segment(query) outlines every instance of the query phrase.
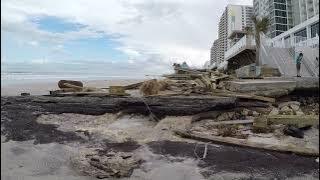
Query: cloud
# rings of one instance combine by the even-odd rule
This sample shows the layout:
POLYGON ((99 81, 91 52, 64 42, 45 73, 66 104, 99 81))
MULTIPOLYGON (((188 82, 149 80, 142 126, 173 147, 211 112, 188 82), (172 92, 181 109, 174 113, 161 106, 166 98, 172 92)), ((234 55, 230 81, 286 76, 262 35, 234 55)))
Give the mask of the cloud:
POLYGON ((27 43, 30 45, 33 46, 38 46, 38 42, 36 41, 31 41, 27 43))
POLYGON ((252 4, 252 0, 231 0, 227 1, 215 0, 134 0, 64 0, 23 0, 1 0, 1 30, 6 31, 13 32, 18 36, 24 39, 39 42, 43 41, 52 43, 57 46, 65 42, 83 38, 99 38, 106 35, 121 44, 115 48, 126 54, 134 63, 129 65, 140 64, 140 68, 148 69, 162 67, 167 69, 174 60, 179 62, 186 61, 190 64, 196 66, 202 66, 209 58, 211 43, 217 38, 218 24, 219 19, 225 8, 228 3, 239 4, 252 4), (83 24, 85 27, 78 30, 62 33, 55 33, 42 30, 31 20, 45 16, 53 16, 63 19, 68 22, 83 24), (146 63, 154 67, 148 67, 142 65, 146 63))

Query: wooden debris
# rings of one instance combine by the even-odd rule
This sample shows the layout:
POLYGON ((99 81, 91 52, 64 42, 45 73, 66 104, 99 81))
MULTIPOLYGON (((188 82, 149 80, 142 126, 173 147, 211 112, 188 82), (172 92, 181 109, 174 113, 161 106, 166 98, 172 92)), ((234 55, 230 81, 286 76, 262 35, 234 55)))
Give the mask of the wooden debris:
POLYGON ((247 139, 240 139, 236 138, 228 137, 210 136, 197 133, 193 133, 180 130, 174 130, 175 134, 183 138, 193 139, 196 140, 205 142, 209 142, 217 144, 222 144, 238 146, 243 147, 247 147, 257 149, 261 149, 273 151, 277 151, 289 153, 293 153, 301 155, 312 156, 319 156, 319 150, 312 149, 304 147, 295 146, 283 145, 277 145, 261 143, 248 141, 247 139))
POLYGON ((205 119, 214 119, 216 118, 224 112, 222 111, 208 111, 210 112, 205 112, 197 114, 198 115, 193 116, 191 122, 195 122, 205 119))
POLYGON ((124 87, 125 90, 138 89, 139 89, 139 87, 145 82, 138 82, 140 83, 136 83, 125 86, 124 87))
POLYGON ((145 96, 158 94, 158 93, 160 89, 160 84, 156 81, 158 80, 152 79, 154 80, 149 80, 144 82, 141 86, 140 88, 140 92, 145 96))
POLYGON ((261 96, 251 95, 253 94, 238 93, 230 91, 221 91, 215 90, 213 93, 213 95, 217 96, 234 97, 246 99, 249 99, 262 101, 274 103, 275 101, 275 99, 273 98, 261 96))
POLYGON ((232 120, 228 121, 223 121, 215 122, 211 122, 210 125, 231 125, 246 124, 251 124, 255 121, 253 120, 232 120))
POLYGON ((83 90, 84 87, 82 86, 78 86, 73 84, 67 83, 63 83, 64 87, 68 88, 72 88, 76 90, 81 90, 79 91, 83 90))
POLYGON ((73 85, 79 87, 83 87, 83 83, 80 81, 66 80, 60 80, 58 83, 58 87, 61 88, 69 88, 69 87, 65 85, 65 83, 73 85))
POLYGON ((269 115, 268 117, 267 115, 267 120, 268 124, 280 124, 295 125, 300 128, 300 127, 304 127, 308 125, 312 125, 315 126, 319 125, 319 116, 317 115, 269 115))
POLYGON ((110 86, 109 89, 109 93, 112 95, 120 95, 118 94, 122 95, 120 94, 125 94, 125 90, 123 86, 110 86))

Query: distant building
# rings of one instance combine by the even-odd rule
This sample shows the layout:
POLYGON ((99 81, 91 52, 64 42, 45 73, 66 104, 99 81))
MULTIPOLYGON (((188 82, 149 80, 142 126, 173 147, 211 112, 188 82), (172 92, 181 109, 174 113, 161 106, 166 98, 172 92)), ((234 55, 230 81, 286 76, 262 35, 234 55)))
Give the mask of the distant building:
POLYGON ((210 64, 212 64, 216 62, 217 62, 218 50, 219 46, 218 48, 219 43, 219 39, 218 39, 216 40, 215 40, 211 48, 210 53, 210 64))
POLYGON ((211 63, 215 62, 218 64, 224 61, 224 56, 225 52, 229 49, 245 35, 245 27, 253 27, 253 23, 251 19, 253 12, 253 6, 235 5, 228 5, 222 15, 219 22, 218 34, 218 38, 213 44, 211 48, 211 63))

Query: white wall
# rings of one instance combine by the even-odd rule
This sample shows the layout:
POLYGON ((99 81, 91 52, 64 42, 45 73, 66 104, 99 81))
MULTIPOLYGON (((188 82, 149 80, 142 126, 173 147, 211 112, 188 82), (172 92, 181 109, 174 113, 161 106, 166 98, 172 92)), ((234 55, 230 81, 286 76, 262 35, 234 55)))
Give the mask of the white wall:
POLYGON ((228 6, 228 17, 227 15, 228 21, 227 19, 228 25, 228 31, 227 36, 229 36, 232 32, 232 31, 236 30, 237 31, 241 31, 242 29, 242 13, 241 6, 229 5, 228 6), (232 21, 232 17, 234 16, 234 21, 232 21))

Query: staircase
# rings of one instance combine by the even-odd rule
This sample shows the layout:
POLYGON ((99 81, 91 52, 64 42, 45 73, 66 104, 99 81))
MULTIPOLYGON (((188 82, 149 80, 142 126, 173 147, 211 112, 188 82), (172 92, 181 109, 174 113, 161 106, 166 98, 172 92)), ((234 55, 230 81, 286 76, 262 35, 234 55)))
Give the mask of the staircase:
POLYGON ((319 77, 319 67, 316 62, 316 57, 319 57, 319 48, 307 47, 309 46, 291 47, 289 48, 282 46, 275 47, 269 44, 267 38, 264 38, 261 45, 260 53, 260 57, 262 65, 267 65, 271 67, 278 68, 282 76, 288 77, 292 77, 296 76, 296 66, 294 53, 301 51, 304 55, 302 61, 301 68, 300 72, 302 77, 319 77))

